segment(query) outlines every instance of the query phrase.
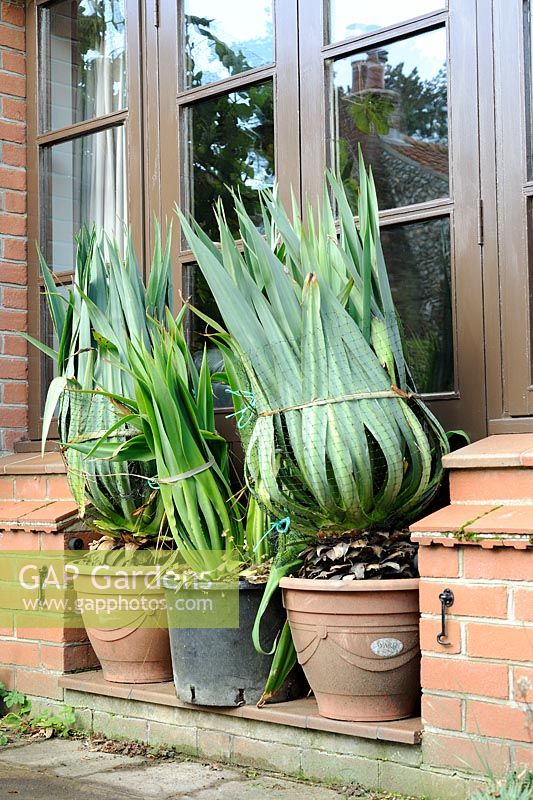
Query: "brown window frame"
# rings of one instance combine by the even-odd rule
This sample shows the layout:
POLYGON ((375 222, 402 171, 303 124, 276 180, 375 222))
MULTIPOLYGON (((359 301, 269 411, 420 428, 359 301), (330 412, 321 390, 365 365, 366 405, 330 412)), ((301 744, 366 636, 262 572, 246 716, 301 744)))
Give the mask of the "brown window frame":
MULTIPOLYGON (((45 191, 45 171, 43 165, 43 154, 48 146, 74 140, 84 135, 123 126, 126 134, 128 189, 128 221, 138 253, 143 251, 145 239, 144 230, 145 213, 143 183, 144 178, 143 161, 140 155, 143 138, 141 110, 142 106, 141 43, 141 0, 125 0, 126 36, 127 101, 125 109, 41 133, 40 119, 44 109, 40 105, 46 90, 42 63, 45 57, 39 38, 39 10, 44 7, 52 7, 57 0, 34 0, 28 7, 27 22, 27 42, 28 64, 27 83, 28 107, 27 116, 28 164, 28 331, 35 338, 46 340, 50 332, 43 329, 43 316, 41 312, 42 288, 36 245, 43 240, 44 215, 41 201, 45 191)), ((28 378, 30 384, 28 433, 31 440, 40 439, 42 427, 42 393, 49 376, 49 370, 44 358, 35 348, 29 347, 28 378)), ((56 275, 58 287, 70 284, 73 272, 69 271, 56 275)))

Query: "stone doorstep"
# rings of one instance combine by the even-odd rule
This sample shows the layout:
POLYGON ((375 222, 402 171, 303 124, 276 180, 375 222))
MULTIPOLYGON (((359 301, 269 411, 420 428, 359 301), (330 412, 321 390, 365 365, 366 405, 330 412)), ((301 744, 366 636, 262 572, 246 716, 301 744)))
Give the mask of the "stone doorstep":
POLYGON ((506 467, 533 467, 533 433, 527 434, 507 434, 493 435, 475 442, 447 455, 443 459, 444 466, 449 469, 487 468, 506 467))
POLYGON ((0 531, 17 531, 22 530, 37 531, 41 530, 58 531, 67 527, 77 519, 77 505, 72 501, 28 500, 0 502, 0 531))
POLYGON ((533 505, 498 505, 492 504, 451 504, 429 515, 410 526, 411 533, 415 535, 426 534, 440 535, 457 534, 461 544, 466 544, 469 540, 478 543, 476 536, 485 536, 487 541, 492 540, 496 544, 511 541, 513 546, 524 549, 528 546, 529 538, 533 536, 533 505))
POLYGON ((59 677, 59 685, 64 688, 80 692, 124 699, 134 702, 150 703, 195 711, 199 713, 205 712, 269 723, 383 741, 412 745, 417 745, 421 742, 422 725, 420 717, 388 722, 348 722, 329 719, 319 716, 316 702, 313 697, 260 707, 249 705, 231 708, 203 707, 184 703, 177 698, 173 683, 147 684, 118 684, 105 681, 100 670, 92 670, 85 672, 59 677))
POLYGON ((37 475, 66 474, 66 468, 61 454, 56 451, 48 452, 43 456, 36 453, 18 453, 0 458, 0 475, 37 475))

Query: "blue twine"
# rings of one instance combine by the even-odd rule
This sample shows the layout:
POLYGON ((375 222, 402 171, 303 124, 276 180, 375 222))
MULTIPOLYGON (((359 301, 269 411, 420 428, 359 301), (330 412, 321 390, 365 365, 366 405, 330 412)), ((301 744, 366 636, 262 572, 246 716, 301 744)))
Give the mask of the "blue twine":
POLYGON ((267 537, 274 532, 280 535, 286 535, 290 529, 291 521, 290 517, 288 516, 278 521, 273 523, 269 529, 267 530, 253 549, 255 553, 259 547, 264 540, 267 537))
POLYGON ((240 409, 226 416, 226 420, 235 417, 237 421, 237 428, 240 430, 248 425, 256 415, 256 408, 255 399, 253 393, 249 391, 244 391, 240 390, 236 391, 226 388, 226 393, 242 398, 245 402, 245 405, 240 409))

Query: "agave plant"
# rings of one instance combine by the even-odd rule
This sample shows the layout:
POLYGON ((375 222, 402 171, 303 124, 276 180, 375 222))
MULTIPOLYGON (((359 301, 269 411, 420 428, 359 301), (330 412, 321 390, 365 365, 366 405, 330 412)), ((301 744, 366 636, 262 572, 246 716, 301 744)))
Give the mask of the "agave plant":
POLYGON ((59 344, 57 352, 32 338, 26 337, 54 361, 57 374, 49 388, 43 416, 43 449, 52 418, 57 412, 60 438, 66 462, 69 483, 80 512, 97 530, 105 534, 102 543, 105 548, 114 547, 112 539, 131 547, 148 544, 159 532, 164 521, 164 509, 159 493, 154 491, 149 481, 155 467, 151 462, 139 460, 133 448, 123 450, 120 460, 101 460, 90 457, 68 445, 87 442, 89 448, 112 426, 116 448, 121 444, 128 446, 132 428, 122 418, 119 402, 109 399, 131 395, 133 383, 127 371, 115 369, 113 358, 125 364, 128 356, 126 342, 133 339, 149 347, 151 328, 164 318, 166 309, 172 302, 169 230, 165 250, 161 246, 161 238, 158 230, 148 284, 145 288, 129 234, 126 241, 125 256, 121 257, 118 244, 84 227, 77 238, 76 265, 72 284, 65 297, 59 293, 52 274, 40 252, 39 257, 52 324, 59 344))
MULTIPOLYGON (((253 635, 258 649, 260 617, 281 577, 299 570, 304 557, 318 577, 321 542, 327 543, 326 553, 334 553, 335 540, 361 539, 361 532, 402 529, 423 510, 437 492, 443 475, 441 456, 449 451, 448 439, 437 420, 418 396, 405 360, 400 326, 393 302, 380 240, 377 198, 371 171, 367 172, 360 154, 359 172, 358 221, 356 225, 342 184, 330 173, 317 220, 309 206, 304 224, 293 201, 292 223, 275 192, 261 192, 264 236, 260 234, 238 196, 234 197, 242 249, 231 234, 221 202, 217 207, 220 247, 211 242, 197 223, 180 214, 183 231, 216 300, 227 330, 197 311, 215 331, 220 347, 246 374, 246 392, 240 396, 247 409, 249 425, 241 426, 246 455, 246 481, 253 495, 275 520, 291 522, 292 534, 277 537, 278 550, 253 635), (337 207, 340 232, 334 223, 337 207)), ((278 689, 296 659, 287 625, 281 635, 265 697, 278 689)), ((365 578, 367 570, 355 566, 357 559, 373 548, 353 546, 344 578, 365 578)), ((331 567, 321 577, 332 577, 331 567)))
POLYGON ((334 536, 378 526, 399 527, 420 513, 439 487, 442 475, 441 456, 449 450, 446 435, 433 415, 416 394, 404 357, 400 329, 392 299, 379 234, 377 201, 371 173, 367 174, 360 160, 359 229, 355 223, 341 184, 330 174, 328 180, 340 214, 340 237, 336 230, 333 206, 326 192, 317 225, 309 208, 306 228, 293 208, 293 224, 275 195, 263 192, 263 222, 267 237, 261 236, 239 199, 235 198, 243 249, 241 253, 227 225, 221 204, 217 211, 221 245, 219 250, 198 227, 180 215, 185 234, 221 311, 229 336, 210 321, 245 370, 251 394, 251 422, 246 444, 246 475, 251 491, 275 518, 290 517, 294 528, 311 535, 334 536))

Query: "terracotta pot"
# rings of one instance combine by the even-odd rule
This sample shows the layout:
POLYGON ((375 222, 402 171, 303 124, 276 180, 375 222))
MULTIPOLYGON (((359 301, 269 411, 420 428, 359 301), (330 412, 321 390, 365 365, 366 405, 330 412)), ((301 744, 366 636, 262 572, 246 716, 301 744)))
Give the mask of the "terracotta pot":
POLYGON ((163 588, 157 579, 153 568, 136 567, 135 572, 142 574, 137 581, 125 579, 124 575, 130 571, 126 568, 100 571, 95 582, 91 575, 90 568, 80 566, 80 573, 74 577, 74 586, 89 639, 102 667, 104 678, 110 682, 127 683, 154 683, 172 680, 172 667, 163 588), (94 610, 96 600, 105 602, 107 607, 103 610, 94 610), (116 611, 120 598, 127 607, 116 611), (125 588, 126 580, 132 584, 125 588), (144 599, 145 611, 141 605, 144 599))
POLYGON ((334 719, 354 721, 382 721, 400 719, 414 715, 420 695, 419 600, 417 579, 355 581, 351 582, 285 578, 281 582, 284 603, 299 660, 316 698, 320 715, 334 719))

